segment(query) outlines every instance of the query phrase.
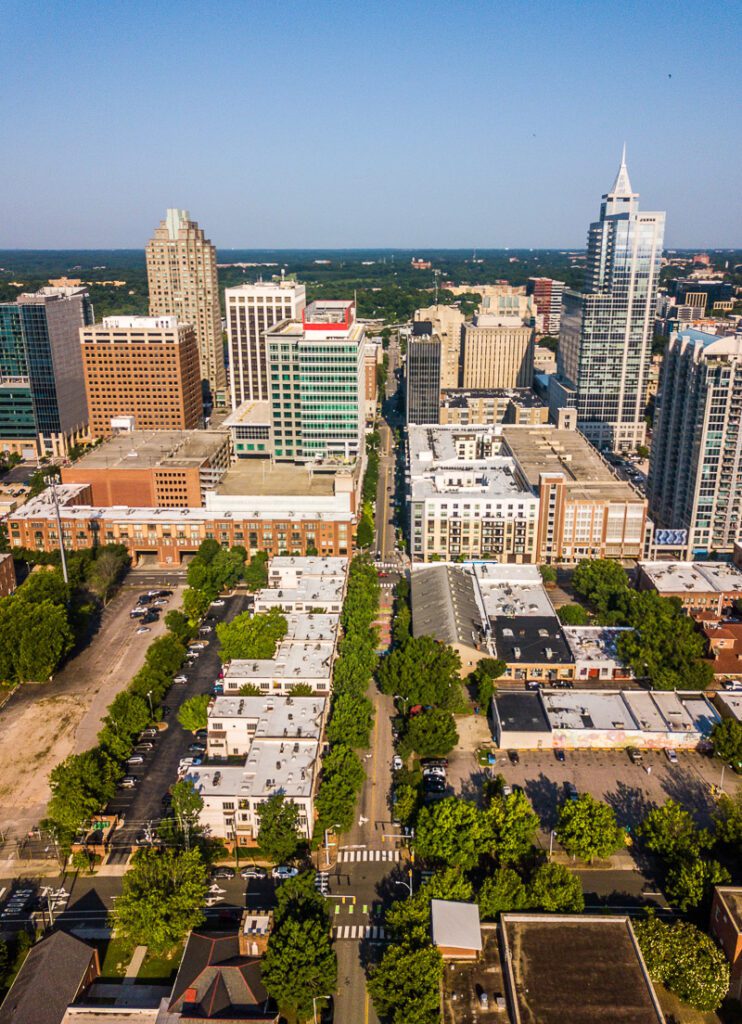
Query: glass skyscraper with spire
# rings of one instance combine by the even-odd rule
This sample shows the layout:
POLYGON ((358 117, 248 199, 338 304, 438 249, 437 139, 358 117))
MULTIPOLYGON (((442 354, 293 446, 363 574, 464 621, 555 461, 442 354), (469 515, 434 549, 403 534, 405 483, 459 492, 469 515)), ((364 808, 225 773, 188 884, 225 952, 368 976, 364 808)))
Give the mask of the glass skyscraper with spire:
POLYGON ((665 213, 639 211, 639 195, 632 190, 624 151, 619 170, 611 189, 602 197, 599 220, 590 225, 584 291, 565 290, 556 379, 551 380, 550 401, 552 409, 565 406, 576 407, 579 427, 593 444, 604 450, 631 451, 646 441, 645 410, 659 275, 663 245, 665 213))

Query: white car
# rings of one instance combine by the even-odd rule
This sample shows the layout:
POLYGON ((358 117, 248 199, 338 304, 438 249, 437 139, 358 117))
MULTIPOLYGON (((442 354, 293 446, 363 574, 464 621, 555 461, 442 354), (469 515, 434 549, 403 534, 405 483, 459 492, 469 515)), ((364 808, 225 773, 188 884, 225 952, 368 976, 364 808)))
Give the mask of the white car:
POLYGON ((196 640, 189 644, 188 650, 192 652, 202 650, 208 647, 208 642, 203 640, 196 640))
POLYGON ((679 763, 676 751, 670 748, 665 748, 665 754, 667 759, 671 764, 675 765, 679 763))
POLYGON ((179 769, 194 767, 200 765, 202 762, 202 758, 198 757, 182 757, 179 762, 179 769))
POLYGON ((402 758, 398 755, 394 755, 392 762, 392 769, 395 771, 401 770, 404 765, 402 758))
POLYGON ((177 684, 188 684, 188 677, 182 673, 174 676, 173 682, 177 684))
POLYGON ((146 626, 141 626, 135 630, 136 634, 145 634, 151 632, 151 631, 150 627, 146 626))
POLYGON ((272 869, 271 873, 271 877, 276 880, 282 881, 297 876, 299 872, 297 868, 281 865, 272 869))
POLYGON ((424 778, 432 775, 437 776, 444 778, 446 777, 446 771, 444 767, 436 765, 437 766, 428 766, 424 768, 422 773, 424 778))

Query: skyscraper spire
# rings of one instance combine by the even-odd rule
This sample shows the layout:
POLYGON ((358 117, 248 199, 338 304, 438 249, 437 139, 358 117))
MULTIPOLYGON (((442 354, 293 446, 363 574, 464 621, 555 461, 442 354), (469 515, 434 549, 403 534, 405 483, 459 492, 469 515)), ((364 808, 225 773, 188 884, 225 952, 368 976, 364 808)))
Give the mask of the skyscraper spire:
POLYGON ((609 191, 608 195, 629 196, 633 195, 633 191, 631 185, 626 164, 626 145, 624 142, 622 151, 621 164, 613 185, 609 191))

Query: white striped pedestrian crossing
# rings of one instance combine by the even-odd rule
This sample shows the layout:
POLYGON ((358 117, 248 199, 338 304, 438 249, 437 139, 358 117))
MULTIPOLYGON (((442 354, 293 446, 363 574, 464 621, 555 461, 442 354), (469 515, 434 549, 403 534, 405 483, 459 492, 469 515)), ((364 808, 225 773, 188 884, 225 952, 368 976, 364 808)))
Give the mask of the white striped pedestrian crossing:
POLYGON ((338 863, 375 862, 397 862, 401 860, 401 851, 397 849, 383 849, 369 850, 365 849, 361 850, 339 850, 338 863))
POLYGON ((385 930, 383 926, 361 925, 342 925, 333 928, 333 935, 336 940, 374 941, 381 941, 385 940, 385 930))

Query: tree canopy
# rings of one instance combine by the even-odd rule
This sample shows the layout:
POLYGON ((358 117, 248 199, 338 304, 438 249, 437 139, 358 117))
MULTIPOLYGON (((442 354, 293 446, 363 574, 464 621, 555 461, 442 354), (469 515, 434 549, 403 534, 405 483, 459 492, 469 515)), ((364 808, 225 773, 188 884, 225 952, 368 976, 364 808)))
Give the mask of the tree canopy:
POLYGON ((474 867, 488 847, 491 837, 484 814, 471 802, 449 797, 421 809, 417 818, 414 844, 417 855, 421 858, 467 869, 474 867))
POLYGON ((510 867, 501 867, 492 875, 485 878, 477 896, 481 917, 486 920, 496 920, 500 914, 528 909, 529 902, 526 888, 519 874, 510 867))
POLYGON ((421 712, 410 719, 404 739, 404 745, 408 748, 415 751, 422 757, 442 757, 449 753, 458 741, 458 733, 453 716, 449 711, 434 707, 429 710, 421 712))
POLYGON ((725 956, 710 937, 688 922, 678 921, 669 926, 652 915, 643 920, 634 922, 634 928, 651 980, 665 985, 681 999, 700 1011, 714 1011, 720 1006, 728 991, 730 968, 725 956))
POLYGON ((276 864, 282 864, 296 856, 302 839, 299 827, 299 813, 296 804, 286 800, 283 794, 274 794, 258 806, 259 828, 257 838, 258 845, 267 858, 276 864))
POLYGON ((565 866, 555 862, 547 862, 536 869, 528 885, 527 894, 529 907, 543 911, 558 913, 580 913, 584 908, 584 898, 580 879, 565 866))
POLYGON ((462 703, 460 679, 459 675, 461 664, 459 655, 452 647, 440 643, 429 636, 409 638, 403 646, 396 649, 380 663, 378 671, 379 684, 384 693, 398 695, 413 705, 417 704, 428 705, 449 710, 459 710, 462 703))
POLYGON ((617 851, 624 843, 624 831, 617 825, 615 813, 610 806, 597 800, 588 793, 584 793, 575 801, 566 801, 560 809, 557 836, 561 844, 568 853, 589 862, 597 858, 607 858, 617 851))
POLYGON ((192 697, 183 702, 177 713, 178 720, 182 727, 188 731, 194 732, 207 727, 208 718, 207 713, 209 704, 211 699, 209 694, 200 694, 192 697))
POLYGON ((266 612, 252 616, 248 611, 237 616, 230 622, 217 624, 216 631, 221 647, 219 652, 220 658, 224 662, 236 659, 270 659, 274 657, 277 645, 285 635, 288 627, 287 620, 280 610, 274 608, 266 612))
POLYGON ((724 719, 715 725, 711 734, 711 739, 715 755, 738 770, 742 770, 742 722, 730 717, 724 719))
POLYGON ((443 974, 443 962, 439 951, 431 947, 410 950, 405 947, 388 947, 378 966, 372 971, 368 986, 377 1013, 395 1024, 440 1024, 440 985, 443 974))

